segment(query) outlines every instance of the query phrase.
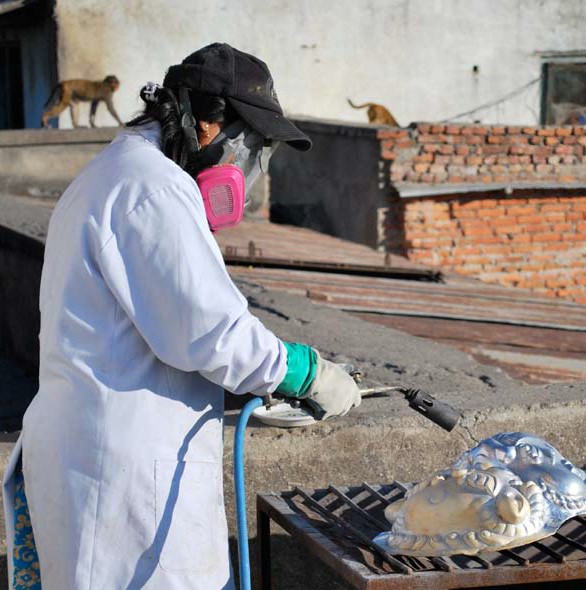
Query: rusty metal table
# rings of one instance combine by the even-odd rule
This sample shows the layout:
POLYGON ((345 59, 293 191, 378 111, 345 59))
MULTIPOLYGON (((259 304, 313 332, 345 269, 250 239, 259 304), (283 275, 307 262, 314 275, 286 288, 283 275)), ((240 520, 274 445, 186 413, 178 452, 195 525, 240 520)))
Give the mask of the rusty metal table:
POLYGON ((567 522, 555 535, 519 548, 475 556, 429 557, 392 556, 370 542, 377 533, 388 528, 383 515, 384 507, 403 496, 405 488, 399 481, 384 485, 364 485, 352 487, 331 487, 317 490, 305 490, 298 487, 286 492, 257 495, 257 517, 260 564, 260 590, 271 590, 270 521, 273 520, 289 533, 295 541, 330 567, 347 583, 358 590, 406 590, 476 588, 494 586, 577 580, 586 580, 586 517, 577 517, 567 522))

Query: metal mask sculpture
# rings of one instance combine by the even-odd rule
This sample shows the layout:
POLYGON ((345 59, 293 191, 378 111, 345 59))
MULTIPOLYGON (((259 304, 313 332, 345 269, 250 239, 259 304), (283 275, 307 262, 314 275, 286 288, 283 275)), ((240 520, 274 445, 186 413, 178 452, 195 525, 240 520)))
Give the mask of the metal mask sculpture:
POLYGON ((391 554, 434 556, 458 554, 475 554, 485 551, 494 551, 524 545, 552 534, 569 518, 586 511, 586 473, 574 466, 551 445, 538 437, 522 433, 501 433, 480 442, 478 446, 464 453, 448 468, 409 488, 404 497, 388 506, 384 514, 392 525, 391 530, 378 535, 374 540, 391 554))

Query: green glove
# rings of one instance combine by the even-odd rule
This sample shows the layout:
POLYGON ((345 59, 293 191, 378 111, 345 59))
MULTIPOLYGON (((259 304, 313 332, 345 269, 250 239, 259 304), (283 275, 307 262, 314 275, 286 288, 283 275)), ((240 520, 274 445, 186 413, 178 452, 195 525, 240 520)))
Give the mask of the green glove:
POLYGON ((361 404, 361 398, 359 390, 353 378, 339 365, 323 359, 316 350, 304 344, 284 342, 288 355, 288 368, 286 376, 277 388, 276 392, 288 397, 302 398, 312 411, 317 420, 326 419, 333 416, 344 415, 352 408, 361 404))
POLYGON ((308 389, 315 377, 317 369, 317 353, 309 346, 304 344, 283 342, 288 354, 287 361, 287 373, 281 384, 277 387, 276 392, 288 397, 303 398, 306 394, 308 389))

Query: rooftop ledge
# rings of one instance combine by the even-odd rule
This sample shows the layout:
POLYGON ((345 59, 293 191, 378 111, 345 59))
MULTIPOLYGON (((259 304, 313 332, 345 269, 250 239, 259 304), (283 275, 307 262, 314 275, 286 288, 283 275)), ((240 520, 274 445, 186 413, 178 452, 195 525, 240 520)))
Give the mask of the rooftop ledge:
POLYGON ((100 128, 52 129, 29 129, 7 130, 0 131, 0 147, 16 147, 37 146, 57 144, 80 144, 109 143, 121 129, 121 127, 102 127, 100 128))
POLYGON ((548 181, 541 182, 537 181, 533 181, 524 182, 520 181, 505 183, 447 183, 443 184, 435 183, 431 184, 419 183, 398 182, 392 183, 400 197, 405 199, 430 196, 452 195, 456 194, 469 193, 503 192, 507 194, 511 194, 516 191, 531 190, 582 190, 586 189, 586 180, 573 183, 564 182, 548 181))

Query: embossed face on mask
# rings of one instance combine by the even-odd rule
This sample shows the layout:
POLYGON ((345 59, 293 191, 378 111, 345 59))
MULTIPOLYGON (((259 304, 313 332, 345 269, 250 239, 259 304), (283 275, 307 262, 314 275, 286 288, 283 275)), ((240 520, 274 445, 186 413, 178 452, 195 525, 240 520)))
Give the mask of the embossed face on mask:
POLYGON ((514 547, 540 539, 555 532, 564 521, 586 510, 586 473, 572 465, 554 447, 538 437, 521 433, 502 433, 483 441, 476 447, 462 454, 452 465, 409 489, 404 498, 388 506, 384 514, 392 525, 391 530, 377 536, 375 540, 389 552, 395 554, 430 556, 477 553, 514 547))

